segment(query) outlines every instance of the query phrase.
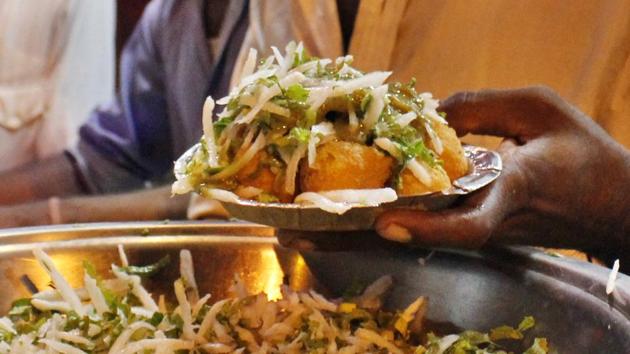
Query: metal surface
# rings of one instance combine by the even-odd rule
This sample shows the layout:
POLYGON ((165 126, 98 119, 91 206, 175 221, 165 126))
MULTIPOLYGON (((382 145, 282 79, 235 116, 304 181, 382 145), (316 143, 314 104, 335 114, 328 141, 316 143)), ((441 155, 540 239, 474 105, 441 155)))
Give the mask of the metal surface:
MULTIPOLYGON (((119 261, 115 245, 123 243, 133 264, 151 263, 168 253, 175 261, 181 248, 191 249, 194 259, 197 280, 202 292, 212 292, 214 302, 224 296, 235 274, 239 274, 245 281, 250 291, 265 291, 274 297, 279 295, 279 286, 284 280, 297 290, 313 286, 330 296, 337 296, 352 283, 367 284, 383 274, 394 274, 396 284, 386 303, 390 309, 401 309, 419 295, 429 296, 428 318, 435 329, 453 328, 485 330, 503 324, 517 324, 524 315, 533 315, 538 322, 533 334, 546 337, 559 353, 585 353, 630 354, 630 278, 620 274, 615 292, 608 298, 604 292, 609 270, 588 263, 554 257, 528 248, 487 250, 481 253, 440 250, 428 257, 425 250, 321 253, 300 254, 277 246, 272 228, 244 223, 208 223, 204 224, 176 223, 126 223, 5 230, 0 231, 0 313, 6 311, 13 299, 30 295, 21 280, 26 274, 39 289, 45 287, 49 280, 33 259, 31 252, 34 247, 44 247, 73 286, 80 286, 83 260, 91 261, 99 272, 108 273, 110 263, 119 261)), ((172 294, 172 283, 178 276, 178 267, 175 263, 145 283, 153 294, 172 294)), ((532 341, 529 334, 525 342, 532 341)))
POLYGON ((466 145, 463 149, 471 165, 470 173, 453 182, 453 186, 449 190, 421 195, 399 197, 396 201, 375 206, 357 205, 342 215, 327 212, 314 206, 309 206, 291 203, 264 203, 248 200, 241 200, 235 203, 229 202, 221 202, 233 217, 240 219, 272 226, 283 229, 310 231, 342 231, 365 230, 371 229, 377 216, 385 210, 393 208, 404 207, 425 210, 438 210, 446 208, 456 201, 459 196, 469 194, 487 185, 496 179, 500 175, 502 168, 502 161, 498 153, 479 147, 466 145))

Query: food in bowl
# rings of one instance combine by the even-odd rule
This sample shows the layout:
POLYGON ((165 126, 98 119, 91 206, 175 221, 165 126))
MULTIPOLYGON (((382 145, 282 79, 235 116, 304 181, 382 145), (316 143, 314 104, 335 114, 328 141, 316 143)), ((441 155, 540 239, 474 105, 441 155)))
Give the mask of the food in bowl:
POLYGON ((257 65, 257 52, 252 49, 241 71, 240 81, 228 96, 216 101, 225 108, 213 120, 214 100, 209 97, 204 106, 203 122, 204 130, 200 143, 181 158, 175 169, 177 180, 173 185, 173 193, 180 194, 194 191, 208 197, 226 201, 238 199, 272 202, 312 204, 333 212, 338 211, 334 203, 349 202, 375 205, 396 200, 398 196, 419 195, 442 191, 451 187, 453 181, 469 173, 469 164, 455 131, 448 125, 444 114, 437 112, 438 102, 430 93, 417 93, 414 83, 385 83, 392 72, 379 71, 364 73, 352 67, 352 56, 324 59, 309 56, 301 44, 289 43, 283 56, 278 49, 272 47, 274 55, 265 58, 257 65))
MULTIPOLYGON (((471 331, 441 336, 423 330, 423 322, 428 300, 421 296, 397 313, 382 309, 383 297, 394 281, 391 276, 383 276, 361 291, 348 293, 346 298, 330 300, 314 291, 296 292, 283 285, 281 299, 271 300, 264 294, 250 294, 237 276, 232 289, 233 297, 211 300, 210 295, 200 296, 196 284, 191 253, 185 250, 180 253, 180 278, 173 283, 176 303, 169 307, 161 295, 157 301, 142 285, 141 277, 152 275, 168 264, 167 257, 153 265, 138 267, 128 265, 124 250, 119 246, 121 264, 111 266, 112 278, 97 274, 89 263, 83 264, 84 286, 78 289, 72 288, 46 253, 36 249, 33 254, 51 278, 51 286, 27 299, 16 300, 6 317, 0 317, 0 353, 67 353, 71 354, 94 353, 399 353, 407 354, 484 353, 507 353, 499 343, 508 340, 523 340, 525 332, 535 324, 533 318, 527 317, 515 328, 503 325, 486 333, 471 331)), ((548 353, 548 346, 545 338, 535 338, 525 354, 548 353)))

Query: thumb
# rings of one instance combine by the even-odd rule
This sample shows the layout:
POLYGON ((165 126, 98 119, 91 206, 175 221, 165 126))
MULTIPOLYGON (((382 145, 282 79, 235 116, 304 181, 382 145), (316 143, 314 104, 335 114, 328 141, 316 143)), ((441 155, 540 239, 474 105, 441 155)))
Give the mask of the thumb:
POLYGON ((385 212, 379 218, 375 226, 377 232, 383 237, 389 240, 406 243, 413 243, 431 247, 450 247, 479 248, 487 241, 499 219, 499 215, 489 211, 482 205, 478 207, 468 205, 449 210, 436 212, 409 210, 402 209, 385 212))
POLYGON ((559 97, 550 89, 543 87, 529 87, 520 89, 508 90, 499 90, 491 89, 474 92, 461 92, 453 95, 442 102, 439 109, 447 114, 447 119, 449 123, 457 132, 461 136, 469 133, 513 138, 520 142, 526 141, 547 131, 554 122, 560 109, 558 105, 559 97))

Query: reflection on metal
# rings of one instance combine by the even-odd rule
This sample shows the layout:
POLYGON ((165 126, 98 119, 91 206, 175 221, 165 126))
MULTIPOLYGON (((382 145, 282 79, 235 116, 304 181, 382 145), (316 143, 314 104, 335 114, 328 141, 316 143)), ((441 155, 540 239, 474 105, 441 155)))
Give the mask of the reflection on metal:
POLYGON ((284 274, 277 260, 274 250, 269 248, 261 250, 260 255, 261 264, 260 267, 260 275, 258 279, 262 282, 262 290, 267 296, 268 300, 274 300, 282 298, 280 288, 282 284, 284 274))

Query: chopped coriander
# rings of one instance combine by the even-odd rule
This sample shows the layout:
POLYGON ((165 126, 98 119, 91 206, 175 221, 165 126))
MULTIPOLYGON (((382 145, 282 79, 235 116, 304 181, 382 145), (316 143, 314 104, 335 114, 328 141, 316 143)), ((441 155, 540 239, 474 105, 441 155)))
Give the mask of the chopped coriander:
POLYGON ((309 96, 309 92, 302 85, 298 84, 293 84, 286 89, 285 94, 289 99, 300 102, 306 102, 309 96))

